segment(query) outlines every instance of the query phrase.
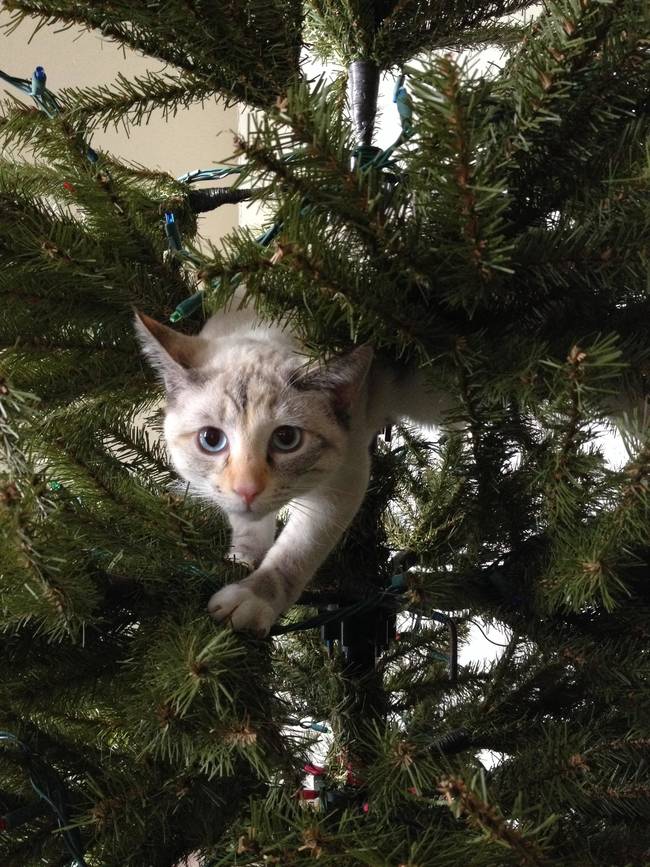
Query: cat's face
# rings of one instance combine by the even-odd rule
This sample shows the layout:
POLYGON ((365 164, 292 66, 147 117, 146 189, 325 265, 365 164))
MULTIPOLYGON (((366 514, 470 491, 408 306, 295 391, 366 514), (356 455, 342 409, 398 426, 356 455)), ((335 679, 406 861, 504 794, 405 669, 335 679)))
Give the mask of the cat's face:
POLYGON ((211 499, 227 512, 250 512, 261 515, 277 510, 293 498, 312 489, 336 468, 344 456, 348 432, 344 424, 332 412, 327 395, 320 391, 302 390, 290 385, 298 360, 288 360, 273 351, 242 347, 239 352, 215 357, 214 364, 203 372, 203 379, 190 385, 179 394, 170 395, 165 422, 165 435, 175 467, 195 492, 211 499))
POLYGON ((233 341, 186 337, 142 316, 137 328, 146 353, 161 371, 166 384, 168 399, 164 434, 176 470, 189 483, 191 491, 218 504, 227 513, 250 513, 252 518, 274 512, 293 499, 323 484, 345 458, 350 431, 352 406, 369 365, 371 353, 365 346, 319 370, 306 370, 303 359, 285 345, 263 340, 243 339, 233 346, 233 341))

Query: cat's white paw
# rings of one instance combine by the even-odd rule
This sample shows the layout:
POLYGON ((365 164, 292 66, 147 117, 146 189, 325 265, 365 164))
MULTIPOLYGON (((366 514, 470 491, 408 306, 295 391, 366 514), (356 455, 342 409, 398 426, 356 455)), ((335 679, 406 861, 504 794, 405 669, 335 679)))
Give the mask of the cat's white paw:
POLYGON ((227 585, 212 596, 208 604, 208 610, 211 616, 218 622, 229 621, 234 630, 251 632, 258 637, 266 636, 278 615, 274 608, 262 599, 248 586, 240 582, 227 585))

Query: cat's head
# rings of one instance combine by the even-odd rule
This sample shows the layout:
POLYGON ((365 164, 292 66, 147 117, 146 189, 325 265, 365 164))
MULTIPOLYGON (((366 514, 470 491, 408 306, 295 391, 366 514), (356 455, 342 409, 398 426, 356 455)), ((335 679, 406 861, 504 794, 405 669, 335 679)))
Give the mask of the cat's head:
POLYGON ((145 354, 161 375, 167 391, 165 437, 175 468, 190 485, 190 490, 217 503, 225 512, 261 516, 277 509, 322 483, 341 465, 347 450, 354 414, 362 400, 363 384, 373 355, 369 346, 362 346, 323 365, 309 366, 288 342, 267 337, 215 338, 183 335, 139 313, 135 325, 145 354))

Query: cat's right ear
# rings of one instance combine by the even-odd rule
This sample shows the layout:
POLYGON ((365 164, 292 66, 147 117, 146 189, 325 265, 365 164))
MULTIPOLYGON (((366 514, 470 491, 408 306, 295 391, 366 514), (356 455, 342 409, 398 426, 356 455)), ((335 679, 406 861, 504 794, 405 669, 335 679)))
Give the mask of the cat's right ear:
POLYGON ((191 378, 191 370, 199 366, 202 352, 205 346, 205 340, 199 337, 190 336, 175 331, 135 309, 135 329, 144 354, 161 376, 169 394, 187 385, 191 378))

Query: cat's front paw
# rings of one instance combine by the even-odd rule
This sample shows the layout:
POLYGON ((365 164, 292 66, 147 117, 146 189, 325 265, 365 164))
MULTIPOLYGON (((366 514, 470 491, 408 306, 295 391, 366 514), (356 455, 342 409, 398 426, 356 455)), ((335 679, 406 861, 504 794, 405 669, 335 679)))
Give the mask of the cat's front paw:
POLYGON ((218 622, 228 621, 235 631, 247 631, 260 638, 266 636, 278 616, 278 612, 267 602, 258 596, 252 587, 241 582, 227 585, 212 596, 208 604, 208 610, 211 616, 218 622))

